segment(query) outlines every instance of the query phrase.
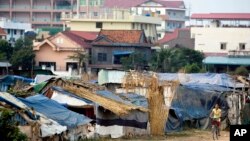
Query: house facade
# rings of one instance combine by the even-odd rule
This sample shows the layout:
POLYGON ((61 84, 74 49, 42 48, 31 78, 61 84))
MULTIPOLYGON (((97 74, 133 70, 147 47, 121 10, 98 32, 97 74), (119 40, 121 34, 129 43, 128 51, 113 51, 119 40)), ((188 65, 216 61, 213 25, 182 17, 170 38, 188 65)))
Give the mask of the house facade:
POLYGON ((4 31, 5 30, 0 27, 0 39, 6 40, 6 36, 7 36, 6 32, 4 31))
POLYGON ((164 37, 160 40, 158 41, 158 45, 162 48, 168 48, 181 47, 185 47, 190 49, 194 49, 194 39, 191 39, 190 34, 190 28, 181 28, 179 29, 175 29, 175 31, 171 33, 166 33, 164 37))
POLYGON ((0 28, 4 29, 4 30, 7 34, 6 39, 10 44, 14 45, 15 41, 21 37, 23 37, 25 32, 34 30, 31 28, 31 24, 29 23, 14 22, 9 20, 9 19, 4 18, 0 18, 0 28))
POLYGON ((128 57, 130 54, 138 52, 143 54, 144 55, 144 59, 149 60, 151 53, 150 44, 147 39, 143 31, 141 30, 101 30, 99 34, 97 39, 96 39, 92 42, 91 55, 91 64, 89 65, 92 69, 97 71, 100 69, 122 69, 121 60, 122 57, 128 57))
POLYGON ((51 37, 46 39, 42 42, 36 46, 35 46, 33 50, 35 51, 36 57, 35 56, 36 65, 41 67, 44 69, 49 69, 53 71, 51 72, 60 71, 76 71, 79 66, 76 65, 78 65, 78 61, 73 59, 69 59, 69 55, 70 56, 74 55, 77 52, 84 52, 89 53, 90 43, 92 39, 93 41, 96 37, 97 33, 89 32, 69 31, 65 31, 57 34, 51 37))

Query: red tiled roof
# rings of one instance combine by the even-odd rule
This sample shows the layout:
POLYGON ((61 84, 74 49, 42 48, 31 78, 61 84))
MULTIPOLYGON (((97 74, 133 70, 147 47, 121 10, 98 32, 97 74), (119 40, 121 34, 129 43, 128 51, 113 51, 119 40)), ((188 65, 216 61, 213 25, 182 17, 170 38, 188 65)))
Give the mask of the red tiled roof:
POLYGON ((141 30, 101 30, 99 34, 99 36, 104 36, 109 40, 116 43, 126 43, 135 44, 140 43, 141 35, 142 37, 143 31, 141 30))
POLYGON ((162 44, 170 41, 174 39, 178 38, 179 32, 181 30, 191 30, 188 28, 181 28, 179 29, 175 29, 174 32, 170 33, 166 33, 163 38, 158 41, 158 43, 162 44))
POLYGON ((0 27, 0 35, 5 35, 3 36, 7 35, 5 31, 0 27))
POLYGON ((61 33, 69 38, 73 41, 85 48, 89 48, 90 46, 90 45, 87 41, 86 43, 86 39, 81 37, 82 36, 79 36, 75 34, 70 31, 63 31, 65 32, 61 32, 61 33))
POLYGON ((91 32, 77 31, 69 31, 72 33, 83 38, 87 40, 93 40, 97 38, 99 32, 91 32))
POLYGON ((166 0, 105 0, 104 5, 104 7, 111 8, 129 8, 138 6, 145 2, 149 1, 153 1, 158 3, 164 6, 164 7, 171 8, 186 8, 182 6, 184 6, 184 2, 181 0, 174 1, 166 0))
POLYGON ((250 13, 196 13, 198 14, 193 14, 191 15, 191 19, 214 19, 229 20, 250 20, 250 13))

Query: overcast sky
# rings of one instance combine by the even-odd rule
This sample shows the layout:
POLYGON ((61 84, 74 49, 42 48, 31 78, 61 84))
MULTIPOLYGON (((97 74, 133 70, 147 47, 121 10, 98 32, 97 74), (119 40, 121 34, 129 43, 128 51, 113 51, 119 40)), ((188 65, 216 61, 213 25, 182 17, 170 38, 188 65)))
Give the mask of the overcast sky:
POLYGON ((221 12, 228 13, 250 13, 250 0, 183 0, 185 3, 187 10, 187 14, 188 12, 189 7, 191 7, 191 14, 194 13, 205 13, 214 12, 214 13, 218 12, 223 13, 221 12))

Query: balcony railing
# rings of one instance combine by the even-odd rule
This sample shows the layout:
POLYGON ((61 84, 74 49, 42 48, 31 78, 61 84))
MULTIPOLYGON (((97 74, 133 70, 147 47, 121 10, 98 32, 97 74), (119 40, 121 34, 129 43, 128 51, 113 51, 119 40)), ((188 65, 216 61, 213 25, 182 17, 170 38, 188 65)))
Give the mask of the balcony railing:
POLYGON ((10 8, 10 5, 8 5, 0 4, 0 9, 3 9, 1 8, 6 9, 10 8))
POLYGON ((34 4, 33 9, 40 10, 46 10, 51 9, 51 6, 39 6, 35 5, 34 4))
POLYGON ((228 56, 231 57, 249 57, 250 55, 250 51, 242 50, 232 50, 228 51, 228 56))
POLYGON ((72 6, 55 6, 54 9, 57 10, 68 10, 72 9, 72 6))
POLYGON ((30 5, 13 5, 13 8, 22 9, 26 10, 24 9, 30 9, 30 5))
POLYGON ((37 22, 51 22, 51 20, 49 19, 45 19, 33 18, 32 21, 37 22))

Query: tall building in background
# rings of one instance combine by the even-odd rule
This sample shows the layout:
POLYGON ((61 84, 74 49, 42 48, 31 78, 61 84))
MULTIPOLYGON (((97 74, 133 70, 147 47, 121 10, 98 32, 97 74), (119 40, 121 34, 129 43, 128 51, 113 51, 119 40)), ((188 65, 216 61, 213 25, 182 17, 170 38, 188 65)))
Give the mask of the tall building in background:
MULTIPOLYGON (((14 22, 18 22, 31 23, 33 28, 42 27, 60 27, 63 25, 60 19, 61 17, 61 13, 64 12, 69 12, 76 13, 77 11, 77 0, 0 0, 0 17, 3 17, 8 19, 14 22)), ((88 0, 88 5, 93 6, 97 6, 103 4, 103 0, 88 0)), ((81 5, 85 5, 87 4, 87 0, 79 0, 79 1, 81 5)))

